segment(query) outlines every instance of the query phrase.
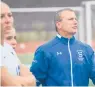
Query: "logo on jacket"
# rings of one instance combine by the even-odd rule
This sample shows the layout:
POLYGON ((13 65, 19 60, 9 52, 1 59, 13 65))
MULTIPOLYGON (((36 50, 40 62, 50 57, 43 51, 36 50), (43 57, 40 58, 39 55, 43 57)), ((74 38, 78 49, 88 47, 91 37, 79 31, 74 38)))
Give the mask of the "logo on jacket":
POLYGON ((57 52, 57 55, 62 55, 62 52, 57 52))
POLYGON ((83 55, 83 51, 81 50, 77 50, 78 58, 79 61, 83 61, 84 60, 83 55))
POLYGON ((37 63, 37 60, 32 60, 32 62, 37 63))

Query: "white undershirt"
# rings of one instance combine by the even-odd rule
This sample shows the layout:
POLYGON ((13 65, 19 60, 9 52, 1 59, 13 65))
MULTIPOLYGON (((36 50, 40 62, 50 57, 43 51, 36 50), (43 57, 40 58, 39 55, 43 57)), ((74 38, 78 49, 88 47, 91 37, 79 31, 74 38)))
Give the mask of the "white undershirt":
POLYGON ((1 66, 5 66, 8 70, 10 74, 15 75, 19 75, 20 70, 19 65, 20 65, 20 61, 17 56, 14 50, 9 44, 5 43, 4 42, 4 46, 2 48, 2 53, 1 51, 2 55, 2 61, 0 62, 2 62, 1 66))

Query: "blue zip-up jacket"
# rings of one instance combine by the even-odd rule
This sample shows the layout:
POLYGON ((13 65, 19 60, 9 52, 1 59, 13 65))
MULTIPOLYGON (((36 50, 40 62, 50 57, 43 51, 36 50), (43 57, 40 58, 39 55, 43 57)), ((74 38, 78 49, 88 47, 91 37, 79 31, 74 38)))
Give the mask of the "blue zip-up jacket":
POLYGON ((70 39, 65 38, 60 36, 56 36, 54 39, 47 43, 41 46, 36 50, 33 62, 32 61, 32 66, 30 67, 30 71, 34 74, 37 80, 37 86, 40 82, 43 86, 75 86, 88 86, 89 82, 89 77, 93 82, 95 85, 95 57, 94 52, 90 46, 83 43, 77 40, 76 40, 74 36, 70 39))

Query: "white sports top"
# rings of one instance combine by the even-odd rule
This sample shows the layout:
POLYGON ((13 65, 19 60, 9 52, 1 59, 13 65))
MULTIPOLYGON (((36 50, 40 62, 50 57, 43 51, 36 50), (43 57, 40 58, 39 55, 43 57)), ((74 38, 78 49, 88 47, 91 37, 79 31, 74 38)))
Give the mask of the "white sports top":
POLYGON ((10 74, 15 75, 19 75, 20 71, 20 66, 19 68, 20 62, 20 61, 17 56, 14 50, 9 44, 5 43, 4 42, 4 47, 2 47, 3 51, 2 49, 2 64, 1 65, 6 67, 8 70, 10 74))
POLYGON ((2 65, 2 46, 0 44, 0 68, 2 65))

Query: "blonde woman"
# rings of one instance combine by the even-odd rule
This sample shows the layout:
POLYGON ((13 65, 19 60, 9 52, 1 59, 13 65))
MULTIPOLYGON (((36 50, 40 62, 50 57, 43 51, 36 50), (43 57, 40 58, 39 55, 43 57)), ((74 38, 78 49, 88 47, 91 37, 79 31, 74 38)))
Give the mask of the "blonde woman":
POLYGON ((5 47, 4 40, 4 34, 7 30, 11 30, 13 26, 14 20, 12 14, 12 13, 9 6, 3 2, 0 2, 1 11, 0 14, 1 15, 0 20, 0 25, 1 29, 0 27, 1 30, 0 30, 2 34, 1 37, 0 49, 0 53, 2 53, 1 57, 0 58, 1 62, 0 60, 0 66, 1 74, 0 73, 1 81, 1 86, 33 86, 37 85, 35 83, 35 77, 31 74, 33 73, 30 73, 29 69, 20 63, 19 59, 15 56, 16 54, 12 47, 8 44, 7 43, 5 47), (15 54, 15 55, 12 53, 10 52, 14 52, 15 54))

